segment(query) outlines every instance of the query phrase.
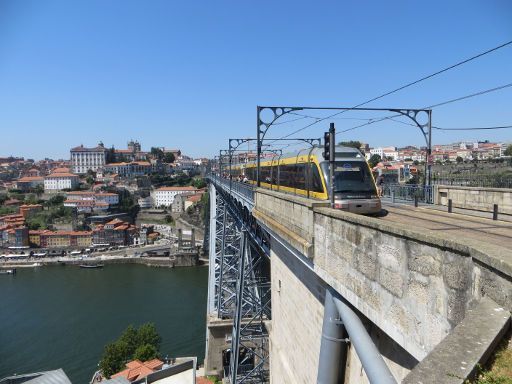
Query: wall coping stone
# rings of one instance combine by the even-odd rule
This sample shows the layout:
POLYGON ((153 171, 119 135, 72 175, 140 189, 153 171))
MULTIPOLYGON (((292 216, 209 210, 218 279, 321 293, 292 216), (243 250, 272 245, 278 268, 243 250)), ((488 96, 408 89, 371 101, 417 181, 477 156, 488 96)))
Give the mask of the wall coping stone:
POLYGON ((512 193, 512 189, 506 188, 501 188, 479 187, 468 187, 464 186, 448 185, 436 185, 436 186, 439 190, 442 189, 455 189, 479 191, 492 192, 508 193, 512 193))
POLYGON ((311 208, 320 207, 330 207, 330 202, 320 201, 308 198, 285 193, 266 189, 262 188, 254 188, 256 193, 264 194, 283 200, 311 208))
POLYGON ((474 258, 483 264, 493 268, 505 275, 510 279, 512 278, 512 253, 506 248, 472 239, 464 238, 463 242, 454 240, 452 236, 424 229, 420 230, 412 229, 404 224, 387 222, 374 217, 365 216, 339 210, 328 208, 314 208, 315 213, 356 224, 403 237, 409 239, 446 249, 474 258))
POLYGON ((468 310, 465 318, 403 379, 402 384, 463 384, 467 378, 473 378, 477 371, 478 364, 484 364, 488 359, 504 335, 510 329, 510 313, 488 298, 483 298, 474 308, 468 310))

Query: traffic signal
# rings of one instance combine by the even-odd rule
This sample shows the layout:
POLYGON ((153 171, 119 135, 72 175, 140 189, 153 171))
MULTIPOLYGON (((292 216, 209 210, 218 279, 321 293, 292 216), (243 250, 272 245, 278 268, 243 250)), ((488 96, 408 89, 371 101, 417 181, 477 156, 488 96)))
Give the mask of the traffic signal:
POLYGON ((323 156, 325 160, 329 160, 330 158, 330 143, 331 137, 330 132, 325 132, 324 135, 324 149, 323 156))
POLYGON ((332 123, 331 122, 329 131, 324 133, 324 150, 323 155, 324 159, 329 161, 332 162, 335 160, 335 132, 334 123, 332 123))

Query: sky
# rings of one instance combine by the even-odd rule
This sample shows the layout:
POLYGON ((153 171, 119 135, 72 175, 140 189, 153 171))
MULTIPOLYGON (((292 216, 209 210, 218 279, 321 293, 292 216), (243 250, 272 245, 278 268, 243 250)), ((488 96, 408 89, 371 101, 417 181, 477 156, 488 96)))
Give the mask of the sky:
MULTIPOLYGON (((0 0, 0 157, 11 155, 33 158, 69 158, 69 148, 80 145, 94 146, 101 141, 108 147, 125 148, 129 139, 139 140, 146 151, 153 146, 177 148, 194 157, 211 157, 227 147, 229 138, 256 137, 256 106, 311 106, 350 107, 484 51, 512 40, 512 1, 410 1, 228 1, 0 0)), ((420 108, 512 82, 512 44, 502 49, 416 85, 367 105, 378 108, 420 108)), ((341 133, 367 119, 388 114, 349 111, 333 119, 327 119, 300 132, 297 136, 310 138, 321 137, 331 122, 335 122, 339 140, 360 140, 374 146, 425 145, 419 129, 389 120, 341 133)), ((512 86, 497 92, 433 109, 433 125, 440 127, 472 127, 512 125, 512 86)), ((438 144, 462 140, 512 141, 512 129, 489 131, 433 131, 433 143, 438 144)), ((272 127, 266 138, 279 138, 314 121, 306 118, 272 127)), ((319 112, 308 111, 315 117, 325 116, 319 112)))

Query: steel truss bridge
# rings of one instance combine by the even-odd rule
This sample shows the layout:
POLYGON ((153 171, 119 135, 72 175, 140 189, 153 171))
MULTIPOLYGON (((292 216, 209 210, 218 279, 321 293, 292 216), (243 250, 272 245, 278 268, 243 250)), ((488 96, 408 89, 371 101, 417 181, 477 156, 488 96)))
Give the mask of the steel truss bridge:
MULTIPOLYGON (((230 320, 232 325, 231 347, 229 351, 229 365, 223 369, 224 377, 231 383, 266 383, 270 382, 269 345, 268 324, 272 318, 271 309, 270 246, 275 236, 272 231, 256 220, 251 213, 255 205, 253 186, 225 179, 215 174, 208 174, 207 178, 209 182, 210 210, 208 237, 210 263, 209 268, 208 313, 220 320, 230 320)), ((325 295, 320 362, 318 369, 318 383, 338 383, 343 374, 343 367, 339 364, 347 353, 347 347, 350 342, 356 350, 367 375, 372 383, 392 384, 396 382, 358 315, 338 293, 328 288, 325 295)))

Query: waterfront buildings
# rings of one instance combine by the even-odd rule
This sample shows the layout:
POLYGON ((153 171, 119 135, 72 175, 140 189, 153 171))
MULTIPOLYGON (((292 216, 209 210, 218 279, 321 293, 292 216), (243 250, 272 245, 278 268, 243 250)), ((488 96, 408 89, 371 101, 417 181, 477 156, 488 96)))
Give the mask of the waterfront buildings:
POLYGON ((91 231, 61 231, 39 230, 30 230, 28 234, 31 245, 42 248, 56 248, 79 247, 88 247, 92 245, 91 231))
POLYGON ((44 191, 47 193, 53 193, 61 191, 65 189, 72 189, 76 188, 79 184, 79 176, 70 172, 68 168, 57 168, 49 175, 44 177, 44 191))
POLYGON ((134 243, 134 239, 138 233, 137 229, 134 225, 119 219, 114 219, 104 224, 100 224, 95 227, 92 232, 92 241, 93 245, 108 245, 113 246, 126 245, 130 245, 134 243))
POLYGON ((78 147, 73 148, 70 150, 71 158, 71 163, 73 172, 77 174, 84 174, 91 170, 95 172, 106 164, 106 150, 102 142, 100 142, 97 147, 91 148, 87 148, 82 145, 78 147))
POLYGON ((154 203, 157 208, 162 206, 169 207, 173 202, 176 195, 183 194, 194 194, 198 192, 197 188, 190 186, 185 187, 162 187, 155 190, 153 194, 154 199, 154 203))

